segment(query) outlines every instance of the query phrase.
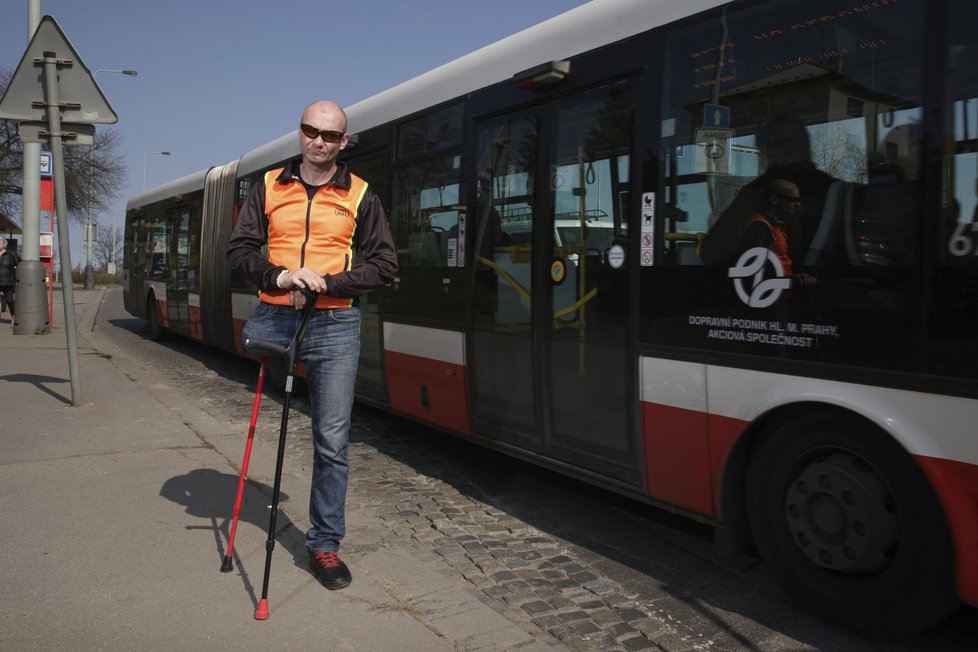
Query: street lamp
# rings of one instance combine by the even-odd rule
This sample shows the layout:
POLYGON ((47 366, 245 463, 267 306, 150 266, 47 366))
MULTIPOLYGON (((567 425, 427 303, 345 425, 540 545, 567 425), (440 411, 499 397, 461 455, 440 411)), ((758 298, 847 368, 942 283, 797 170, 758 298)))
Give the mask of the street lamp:
POLYGON ((138 72, 135 70, 118 70, 102 69, 98 69, 93 72, 93 77, 98 74, 104 72, 121 74, 133 77, 137 76, 138 72))
POLYGON ((147 160, 149 155, 155 155, 170 156, 172 152, 166 151, 161 151, 159 152, 146 152, 144 155, 143 185, 143 190, 147 189, 146 188, 146 182, 147 160))
MULTIPOLYGON (((88 217, 86 228, 85 238, 87 251, 85 271, 84 272, 84 289, 95 289, 95 276, 93 262, 94 229, 92 211, 92 161, 94 145, 90 145, 89 152, 89 167, 88 176, 89 180, 88 217)), ((99 73, 111 73, 120 74, 132 77, 137 76, 138 72, 134 70, 97 69, 92 74, 93 81, 99 73)), ((112 253, 114 263, 114 250, 112 253)))

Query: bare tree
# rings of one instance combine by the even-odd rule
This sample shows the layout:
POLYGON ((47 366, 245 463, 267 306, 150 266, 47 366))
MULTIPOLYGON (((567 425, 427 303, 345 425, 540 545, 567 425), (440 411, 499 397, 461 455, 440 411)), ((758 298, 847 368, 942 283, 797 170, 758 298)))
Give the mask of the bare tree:
POLYGON ((833 177, 850 182, 866 182, 866 160, 865 145, 859 141, 846 122, 831 122, 811 126, 811 143, 813 160, 818 167, 833 177))
MULTIPOLYGON (((111 202, 124 188, 126 181, 126 171, 124 159, 119 152, 123 136, 112 128, 99 128, 92 147, 82 146, 68 146, 64 148, 65 188, 69 219, 87 222, 89 209, 94 213, 105 211, 111 206, 111 202)), ((17 134, 17 121, 0 120, 0 213, 12 216, 21 214, 22 176, 23 155, 22 144, 17 134)), ((14 72, 0 66, 0 96, 4 93, 14 72)))
POLYGON ((97 217, 92 220, 97 227, 97 231, 93 246, 94 265, 96 270, 108 270, 108 262, 116 262, 118 267, 121 262, 123 247, 123 240, 121 232, 117 233, 114 230, 114 225, 105 225, 97 217))
MULTIPOLYGON (((9 120, 0 120, 0 214, 11 216, 20 213, 20 196, 22 192, 22 152, 20 140, 17 136, 17 123, 9 120)), ((0 67, 0 95, 5 90, 9 83, 12 74, 10 70, 0 67)))

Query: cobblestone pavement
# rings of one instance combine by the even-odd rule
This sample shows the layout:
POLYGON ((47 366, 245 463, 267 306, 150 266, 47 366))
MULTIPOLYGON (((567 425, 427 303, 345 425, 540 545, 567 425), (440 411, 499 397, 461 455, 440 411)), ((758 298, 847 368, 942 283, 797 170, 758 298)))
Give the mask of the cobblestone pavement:
POLYGON ((535 626, 577 650, 665 650, 651 641, 662 631, 659 623, 621 593, 620 586, 579 562, 560 542, 499 508, 478 499, 479 490, 444 464, 438 455, 390 433, 387 420, 372 418, 362 410, 358 414, 353 452, 355 481, 350 499, 375 512, 398 538, 409 539, 416 553, 440 557, 510 620, 535 626))

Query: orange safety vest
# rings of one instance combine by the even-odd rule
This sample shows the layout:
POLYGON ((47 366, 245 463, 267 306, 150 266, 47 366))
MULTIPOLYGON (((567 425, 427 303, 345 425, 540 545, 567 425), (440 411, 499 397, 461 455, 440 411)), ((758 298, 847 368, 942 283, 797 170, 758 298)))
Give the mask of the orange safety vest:
POLYGON ((786 233, 782 225, 774 225, 762 214, 758 213, 751 216, 746 226, 754 222, 762 222, 772 230, 773 242, 770 248, 773 253, 777 256, 782 266, 784 275, 787 279, 792 277, 792 262, 788 250, 788 243, 786 233))
MULTIPOLYGON (((304 266, 323 274, 335 274, 349 270, 352 264, 353 250, 352 243, 357 224, 356 220, 359 207, 368 187, 367 182, 350 173, 350 187, 346 188, 328 184, 319 188, 310 201, 304 184, 297 180, 283 182, 277 179, 284 169, 280 168, 265 173, 265 212, 268 217, 268 260, 275 265, 280 265, 294 271, 304 266)), ((321 295, 317 301, 317 308, 345 308, 353 305, 353 299, 332 297, 321 295)), ((278 305, 290 305, 288 291, 264 292, 259 294, 262 302, 278 305)))

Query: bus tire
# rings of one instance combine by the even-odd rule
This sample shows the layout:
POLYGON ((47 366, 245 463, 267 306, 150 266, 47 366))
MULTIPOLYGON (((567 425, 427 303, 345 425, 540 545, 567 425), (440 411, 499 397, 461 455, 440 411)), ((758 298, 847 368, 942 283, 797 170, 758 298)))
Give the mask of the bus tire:
POLYGON ((161 325, 157 309, 155 295, 154 293, 150 293, 147 299, 146 305, 147 327, 148 333, 151 340, 158 341, 164 339, 165 335, 165 328, 161 325))
POLYGON ((923 473, 906 451, 877 427, 851 415, 827 414, 797 419, 779 427, 763 442, 747 473, 747 509, 754 541, 765 563, 770 564, 788 594, 804 608, 829 621, 868 637, 895 638, 917 631, 945 618, 958 606, 954 582, 954 550, 939 501, 923 473))

